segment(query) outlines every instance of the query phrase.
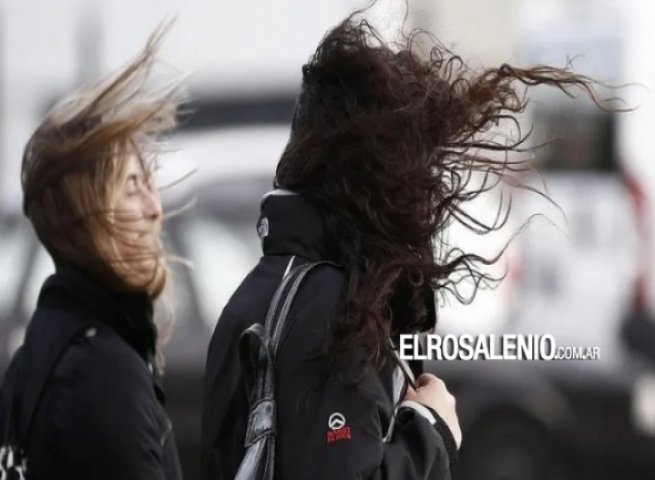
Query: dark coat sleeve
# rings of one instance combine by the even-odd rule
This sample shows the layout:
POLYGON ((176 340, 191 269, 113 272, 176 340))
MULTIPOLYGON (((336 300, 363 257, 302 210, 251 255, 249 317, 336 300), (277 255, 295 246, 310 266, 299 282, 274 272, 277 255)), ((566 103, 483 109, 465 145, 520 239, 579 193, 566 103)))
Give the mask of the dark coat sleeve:
POLYGON ((289 320, 287 335, 283 337, 276 367, 278 422, 276 457, 276 477, 287 479, 423 479, 446 480, 451 479, 448 450, 439 429, 426 418, 410 408, 401 408, 397 413, 392 436, 384 441, 393 412, 392 400, 384 389, 379 372, 369 373, 358 385, 348 386, 333 376, 325 377, 326 367, 325 359, 307 360, 324 347, 328 338, 326 326, 336 317, 343 277, 339 272, 329 269, 321 269, 309 278, 296 299, 289 320), (344 421, 342 429, 336 430, 340 418, 344 421))
POLYGON ((52 404, 51 410, 57 438, 63 447, 59 452, 67 457, 60 460, 72 470, 65 473, 67 478, 142 480, 164 480, 166 476, 164 469, 163 446, 171 432, 167 417, 158 411, 151 376, 144 361, 112 334, 104 332, 91 339, 82 338, 66 352, 53 379, 52 404))

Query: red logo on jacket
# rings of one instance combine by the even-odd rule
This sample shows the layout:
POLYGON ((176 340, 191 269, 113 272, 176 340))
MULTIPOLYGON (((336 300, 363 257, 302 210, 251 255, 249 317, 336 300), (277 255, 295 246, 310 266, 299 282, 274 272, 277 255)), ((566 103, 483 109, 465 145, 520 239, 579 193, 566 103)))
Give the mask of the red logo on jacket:
POLYGON ((328 425, 329 429, 326 434, 326 443, 330 444, 338 441, 351 439, 351 427, 346 425, 345 417, 340 412, 336 412, 329 416, 328 425))

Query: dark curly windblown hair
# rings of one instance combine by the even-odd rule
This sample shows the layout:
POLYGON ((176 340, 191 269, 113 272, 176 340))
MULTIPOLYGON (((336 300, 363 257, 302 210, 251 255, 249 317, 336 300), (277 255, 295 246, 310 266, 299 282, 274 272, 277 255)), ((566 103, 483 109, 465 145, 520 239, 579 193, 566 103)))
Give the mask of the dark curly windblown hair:
POLYGON ((471 216, 461 207, 504 181, 515 187, 534 190, 521 181, 521 174, 530 168, 526 159, 510 160, 508 153, 529 151, 523 147, 530 133, 521 131, 518 117, 527 107, 527 90, 538 85, 550 85, 570 95, 577 88, 601 106, 592 79, 549 66, 520 69, 506 64, 478 72, 468 67, 462 59, 437 43, 426 31, 412 31, 400 45, 388 45, 367 21, 355 19, 362 11, 353 14, 327 34, 308 63, 303 66, 303 82, 293 121, 291 138, 277 166, 275 186, 298 192, 317 206, 324 216, 338 257, 348 276, 343 315, 332 328, 330 351, 334 361, 356 347, 366 352, 366 366, 378 367, 391 335, 429 330, 435 326, 434 292, 451 291, 462 301, 473 300, 457 294, 457 285, 465 276, 477 286, 498 281, 480 268, 498 261, 452 248, 446 248, 440 235, 448 225, 455 221, 482 235, 499 229, 506 223, 510 205, 499 206, 499 216, 491 225, 471 216), (501 122, 511 122, 519 137, 501 143, 491 130, 501 122), (423 47, 427 41, 433 46, 428 54, 423 47))

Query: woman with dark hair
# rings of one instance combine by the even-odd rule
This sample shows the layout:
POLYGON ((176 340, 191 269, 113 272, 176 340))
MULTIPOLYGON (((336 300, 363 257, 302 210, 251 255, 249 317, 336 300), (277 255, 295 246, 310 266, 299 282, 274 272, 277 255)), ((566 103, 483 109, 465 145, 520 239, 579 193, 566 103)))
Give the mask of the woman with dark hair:
POLYGON ((394 348, 400 335, 430 331, 436 324, 434 293, 457 292, 457 283, 468 277, 477 285, 496 281, 480 268, 495 261, 447 247, 441 234, 450 223, 458 222, 483 235, 504 226, 507 210, 491 226, 466 214, 463 205, 505 181, 521 188, 520 173, 528 168, 524 161, 510 161, 506 154, 521 150, 528 134, 506 144, 484 134, 503 120, 518 127, 517 115, 526 109, 526 89, 546 84, 567 91, 577 87, 598 101, 589 79, 547 65, 524 70, 506 65, 477 73, 423 32, 412 32, 401 46, 389 46, 366 21, 357 21, 357 12, 328 33, 303 69, 303 82, 292 124, 291 137, 276 169, 275 190, 263 198, 258 228, 265 254, 231 298, 220 317, 211 342, 207 362, 203 430, 204 479, 234 479, 247 446, 256 440, 247 429, 249 397, 238 353, 239 337, 252 323, 262 323, 273 294, 283 277, 298 264, 328 260, 338 266, 321 266, 309 275, 298 291, 279 342, 275 362, 276 405, 275 478, 286 479, 449 479, 461 440, 454 399, 441 380, 401 361, 394 348), (425 55, 420 47, 434 45, 425 55))
POLYGON ((153 318, 153 303, 161 297, 168 279, 166 261, 160 238, 162 210, 158 192, 153 183, 156 137, 175 125, 180 89, 175 85, 154 91, 146 85, 164 29, 152 35, 144 51, 116 76, 67 97, 46 116, 25 147, 22 169, 25 215, 29 218, 39 239, 54 261, 56 272, 44 282, 23 346, 15 354, 0 391, 0 470, 2 478, 57 479, 117 479, 170 480, 182 478, 170 421, 163 408, 164 397, 160 384, 160 349, 162 336, 153 318))

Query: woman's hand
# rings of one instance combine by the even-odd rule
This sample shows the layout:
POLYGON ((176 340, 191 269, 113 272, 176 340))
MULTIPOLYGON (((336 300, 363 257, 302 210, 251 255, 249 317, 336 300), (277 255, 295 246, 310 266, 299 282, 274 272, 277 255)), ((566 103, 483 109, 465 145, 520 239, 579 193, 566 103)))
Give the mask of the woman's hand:
POLYGON ((435 410, 448 426, 454 438, 458 448, 461 445, 462 435, 456 411, 456 399, 448 390, 444 382, 434 375, 424 373, 418 378, 416 391, 409 386, 404 400, 411 400, 427 406, 435 410))

